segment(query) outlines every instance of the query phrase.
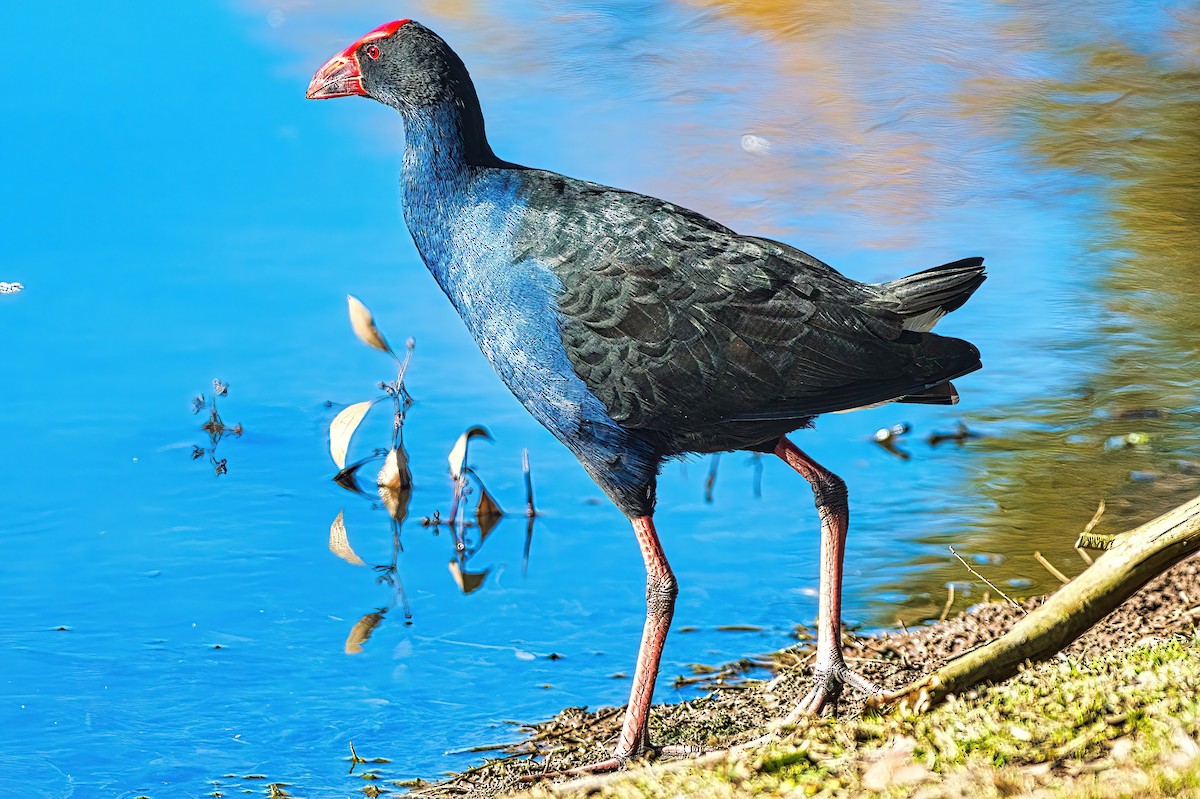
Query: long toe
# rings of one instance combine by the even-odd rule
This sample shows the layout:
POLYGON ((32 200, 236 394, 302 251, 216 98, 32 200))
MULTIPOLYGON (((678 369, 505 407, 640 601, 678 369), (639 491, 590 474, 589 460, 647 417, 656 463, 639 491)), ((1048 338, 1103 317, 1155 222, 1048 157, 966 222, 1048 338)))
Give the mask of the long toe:
POLYGON ((704 747, 693 745, 665 745, 657 748, 657 753, 658 757, 666 759, 673 759, 697 757, 710 751, 704 747))
MULTIPOLYGON (((634 759, 615 755, 613 757, 591 764, 567 770, 547 772, 522 777, 521 782, 531 782, 562 777, 581 777, 618 771, 623 769, 634 759)), ((690 745, 668 745, 660 747, 648 747, 647 755, 652 758, 674 759, 696 757, 710 751, 703 747, 690 745)))
POLYGON ((827 708, 835 707, 844 685, 867 695, 870 699, 877 699, 883 695, 882 689, 874 683, 850 669, 842 660, 829 667, 816 670, 814 675, 813 686, 783 723, 788 725, 797 723, 802 717, 818 715, 827 708))
POLYGON ((566 770, 548 771, 526 775, 519 778, 519 782, 530 783, 566 777, 571 778, 614 772, 623 769, 628 759, 615 756, 599 762, 566 770))

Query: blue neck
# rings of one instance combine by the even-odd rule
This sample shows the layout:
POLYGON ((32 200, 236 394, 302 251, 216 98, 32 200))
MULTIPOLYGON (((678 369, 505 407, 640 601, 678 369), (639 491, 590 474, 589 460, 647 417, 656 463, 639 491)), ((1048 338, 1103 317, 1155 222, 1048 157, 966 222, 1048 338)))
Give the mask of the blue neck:
POLYGON ((403 164, 403 178, 406 200, 410 202, 432 192, 444 197, 448 191, 465 188, 473 155, 477 156, 479 152, 469 153, 461 111, 448 103, 429 109, 421 109, 404 114, 406 143, 403 164))
POLYGON ((464 132, 464 122, 460 108, 448 103, 436 107, 411 110, 405 113, 405 149, 401 184, 403 191, 405 220, 426 263, 443 289, 447 289, 447 258, 452 249, 451 237, 453 221, 468 198, 471 175, 471 155, 464 132))
POLYGON ((461 227, 470 210, 481 202, 496 203, 497 177, 487 167, 513 167, 495 156, 486 139, 482 114, 473 86, 467 80, 454 84, 452 92, 436 104, 400 109, 404 118, 406 142, 402 178, 405 219, 423 259, 444 290, 453 297, 450 273, 461 259, 454 241, 454 231, 461 227))

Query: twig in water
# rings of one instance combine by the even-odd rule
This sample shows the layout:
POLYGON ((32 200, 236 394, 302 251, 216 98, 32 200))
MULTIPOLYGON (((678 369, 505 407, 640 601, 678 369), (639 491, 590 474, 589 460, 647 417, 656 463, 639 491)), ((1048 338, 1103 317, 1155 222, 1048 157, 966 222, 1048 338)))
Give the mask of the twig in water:
POLYGON ((940 622, 945 621, 953 604, 955 597, 955 589, 953 583, 948 583, 948 596, 942 612, 938 620, 940 622))
POLYGON ((949 551, 959 560, 970 573, 982 581, 1009 603, 1020 610, 1023 614, 1028 615, 1022 606, 1007 595, 973 568, 962 556, 957 553, 953 546, 948 546, 949 551))
POLYGON ((352 742, 349 742, 349 746, 351 754, 351 765, 349 773, 353 774, 356 765, 361 764, 365 764, 367 761, 359 756, 358 755, 352 742))
POLYGON ((445 751, 444 755, 456 755, 504 750, 513 747, 513 743, 502 743, 488 744, 450 750, 445 751))
POLYGON ((528 448, 523 450, 522 463, 526 497, 526 515, 531 518, 537 515, 534 501, 534 497, 529 458, 528 448))
POLYGON ((704 488, 704 501, 711 504, 713 500, 713 491, 715 484, 719 463, 720 453, 714 453, 710 462, 710 468, 705 481, 704 488))
POLYGON ((1076 551, 1080 556, 1089 566, 1093 564, 1093 559, 1083 548, 1076 547, 1076 551))
POLYGON ((1101 500, 1094 515, 1078 538, 1075 544, 1076 548, 1088 548, 1106 550, 1111 547, 1115 539, 1111 536, 1096 536, 1091 533, 1105 513, 1105 502, 1101 500))
POLYGON ((1070 582, 1069 578, 1050 563, 1045 557, 1041 555, 1040 550, 1033 553, 1034 558, 1040 563, 1054 576, 1064 585, 1070 582))
POLYGON ((1097 509, 1092 518, 1085 527, 1083 531, 1084 534, 1091 533, 1095 526, 1097 525, 1104 514, 1106 508, 1104 500, 1101 500, 1098 505, 1097 509))

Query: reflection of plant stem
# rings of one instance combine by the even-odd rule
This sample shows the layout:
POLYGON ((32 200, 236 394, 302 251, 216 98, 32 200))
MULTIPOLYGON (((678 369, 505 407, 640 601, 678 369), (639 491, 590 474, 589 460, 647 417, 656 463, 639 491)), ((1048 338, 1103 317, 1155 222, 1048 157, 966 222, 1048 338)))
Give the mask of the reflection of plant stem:
POLYGON ((1049 562, 1045 557, 1041 555, 1040 550, 1033 553, 1035 559, 1044 567, 1056 578, 1065 585, 1070 582, 1069 578, 1049 562))
POLYGON ((392 523, 393 541, 391 565, 395 579, 393 586, 396 592, 396 600, 400 603, 406 620, 411 621, 412 615, 409 603, 400 578, 398 574, 398 562, 399 554, 403 551, 400 532, 400 524, 393 519, 392 523))
POLYGON ((939 623, 945 621, 953 604, 955 596, 955 589, 953 583, 947 583, 948 593, 947 599, 941 614, 938 619, 939 623))
POLYGON ((535 515, 530 514, 527 519, 522 565, 522 575, 527 577, 527 572, 531 547, 535 519, 535 515))
POLYGON ((454 481, 454 489, 451 507, 447 517, 447 521, 455 537, 456 545, 456 549, 460 549, 459 542, 459 528, 462 523, 459 519, 460 511, 460 506, 465 505, 465 495, 468 490, 468 483, 465 470, 463 475, 454 481))

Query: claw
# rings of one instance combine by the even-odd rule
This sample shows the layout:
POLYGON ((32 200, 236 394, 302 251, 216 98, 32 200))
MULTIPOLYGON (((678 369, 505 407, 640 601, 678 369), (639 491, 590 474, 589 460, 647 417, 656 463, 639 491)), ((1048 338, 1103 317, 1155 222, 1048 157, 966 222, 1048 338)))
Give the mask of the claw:
POLYGON ((784 721, 784 725, 795 725, 802 717, 819 715, 826 707, 834 707, 845 685, 866 694, 873 700, 878 701, 883 695, 883 690, 877 685, 853 671, 840 658, 832 666, 815 669, 813 687, 784 721))

